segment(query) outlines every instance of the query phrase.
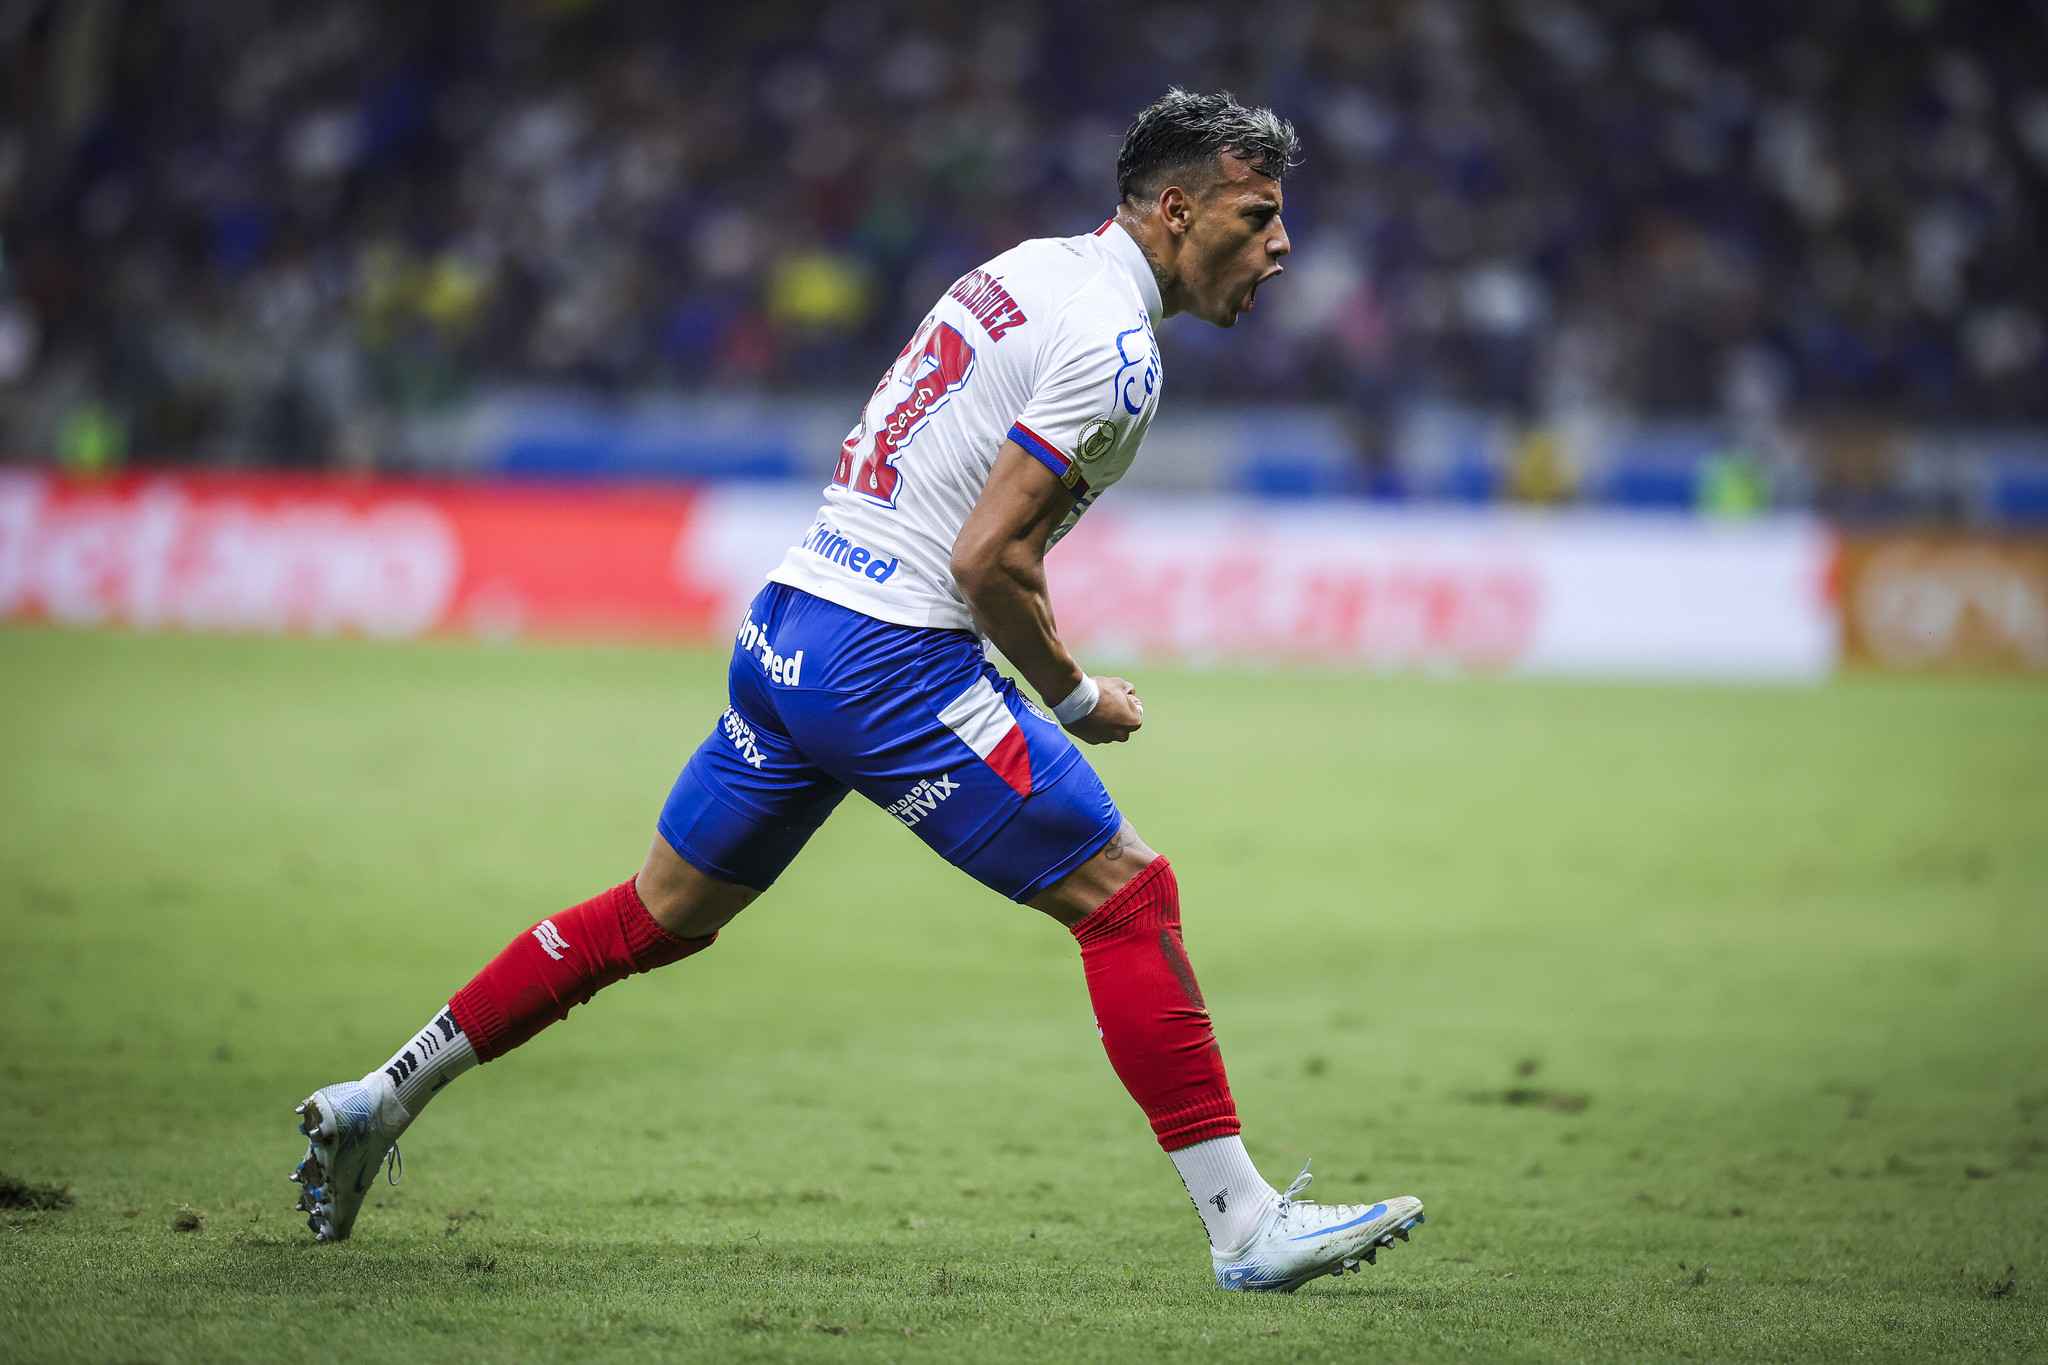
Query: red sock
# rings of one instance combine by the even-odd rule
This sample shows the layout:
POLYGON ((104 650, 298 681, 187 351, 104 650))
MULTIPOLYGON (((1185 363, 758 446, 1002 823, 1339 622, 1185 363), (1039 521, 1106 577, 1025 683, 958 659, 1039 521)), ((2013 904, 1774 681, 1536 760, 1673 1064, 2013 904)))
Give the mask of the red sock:
POLYGON ((1170 1152, 1205 1140, 1238 1134, 1240 1127, 1209 1017, 1182 943, 1177 883, 1165 857, 1156 859, 1075 928, 1098 1025, 1113 1069, 1146 1114, 1163 1148, 1170 1152))
POLYGON ((450 1000, 450 1009, 483 1063, 520 1046, 550 1024, 565 1017, 572 1005, 587 1003, 597 991, 629 976, 680 960, 711 945, 717 935, 694 939, 677 938, 653 921, 631 880, 543 921, 511 943, 450 1000))

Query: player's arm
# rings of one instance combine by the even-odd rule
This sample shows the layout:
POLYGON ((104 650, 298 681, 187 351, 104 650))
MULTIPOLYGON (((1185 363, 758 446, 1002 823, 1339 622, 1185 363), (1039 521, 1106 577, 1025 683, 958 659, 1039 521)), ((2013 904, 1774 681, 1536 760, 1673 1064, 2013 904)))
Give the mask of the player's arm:
MULTIPOLYGON (((1081 682, 1084 674, 1060 641, 1047 590, 1043 564, 1048 539, 1073 506, 1073 497, 1051 470, 1012 441, 1004 441, 986 485, 955 542, 951 570, 981 629, 1051 707, 1069 696, 1081 682)), ((1122 742, 1142 724, 1142 708, 1131 685, 1119 677, 1097 677, 1101 693, 1092 712, 1066 726, 1073 734, 1089 743, 1122 742)))

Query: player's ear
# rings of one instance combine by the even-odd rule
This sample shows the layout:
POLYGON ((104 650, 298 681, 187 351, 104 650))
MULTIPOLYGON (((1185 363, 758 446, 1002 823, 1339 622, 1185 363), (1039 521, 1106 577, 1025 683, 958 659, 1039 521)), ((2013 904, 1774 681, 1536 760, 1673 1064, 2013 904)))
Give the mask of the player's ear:
POLYGON ((1192 197, 1180 186, 1171 185, 1161 192, 1159 203, 1160 217, 1170 231, 1180 235, 1186 235, 1195 207, 1192 197))

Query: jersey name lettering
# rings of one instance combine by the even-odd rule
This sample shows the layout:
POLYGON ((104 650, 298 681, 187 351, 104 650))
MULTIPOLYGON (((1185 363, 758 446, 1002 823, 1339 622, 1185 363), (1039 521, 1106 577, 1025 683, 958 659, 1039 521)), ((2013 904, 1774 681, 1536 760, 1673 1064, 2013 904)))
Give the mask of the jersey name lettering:
POLYGON ((961 303, 983 326, 992 340, 1000 341, 1006 332, 1029 320, 1000 281, 978 268, 961 278, 949 292, 950 297, 961 303))

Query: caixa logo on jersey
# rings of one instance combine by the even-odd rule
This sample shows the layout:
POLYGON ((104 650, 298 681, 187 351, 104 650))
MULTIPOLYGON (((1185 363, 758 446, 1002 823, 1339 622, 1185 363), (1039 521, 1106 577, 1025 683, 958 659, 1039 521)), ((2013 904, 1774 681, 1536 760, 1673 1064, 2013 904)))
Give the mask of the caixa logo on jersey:
POLYGON ((1117 399, 1127 414, 1136 415, 1142 412, 1157 390, 1160 372, 1156 346, 1148 324, 1143 323, 1118 334, 1116 342, 1121 364, 1115 379, 1117 399))

